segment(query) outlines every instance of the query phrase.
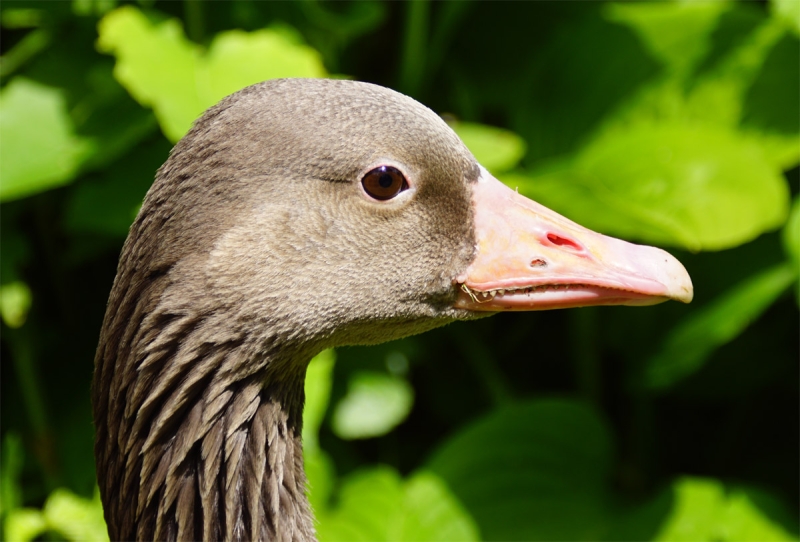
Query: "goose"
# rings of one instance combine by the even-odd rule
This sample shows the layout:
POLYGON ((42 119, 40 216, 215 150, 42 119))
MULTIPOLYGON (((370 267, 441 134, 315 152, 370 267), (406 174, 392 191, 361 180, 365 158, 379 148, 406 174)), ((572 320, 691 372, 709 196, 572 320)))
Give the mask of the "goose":
POLYGON ((648 305, 671 299, 689 303, 693 287, 684 266, 664 250, 631 244, 592 232, 506 187, 482 167, 442 119, 415 100, 383 87, 349 80, 285 79, 256 84, 227 97, 198 119, 161 167, 123 246, 97 349, 92 389, 97 475, 111 540, 237 540, 314 541, 316 535, 306 491, 301 439, 305 370, 310 359, 325 348, 390 341, 447 324, 504 311, 538 310, 599 305, 648 305))

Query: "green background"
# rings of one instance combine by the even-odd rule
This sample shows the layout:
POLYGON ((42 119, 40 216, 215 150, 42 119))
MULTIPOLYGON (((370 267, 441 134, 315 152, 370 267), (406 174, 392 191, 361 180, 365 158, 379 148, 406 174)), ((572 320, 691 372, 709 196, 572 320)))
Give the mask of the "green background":
POLYGON ((4 0, 0 8, 0 229, 0 315, 2 319, 2 454, 0 458, 0 515, 4 540, 102 540, 105 536, 94 478, 89 386, 96 343, 121 244, 158 167, 198 115, 226 95, 254 82, 276 77, 348 77, 404 91, 444 116, 484 165, 505 183, 587 227, 615 236, 665 247, 683 261, 695 284, 695 302, 640 308, 613 307, 496 316, 384 345, 324 352, 309 368, 305 429, 306 459, 320 540, 797 540, 800 440, 798 436, 800 209, 797 198, 800 151, 800 1, 734 2, 374 2, 146 1, 82 0, 46 2, 4 0))

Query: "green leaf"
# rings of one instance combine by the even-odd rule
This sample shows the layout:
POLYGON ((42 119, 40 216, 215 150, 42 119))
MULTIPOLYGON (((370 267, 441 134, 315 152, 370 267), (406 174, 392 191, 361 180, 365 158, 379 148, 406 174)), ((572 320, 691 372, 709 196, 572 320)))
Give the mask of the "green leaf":
POLYGON ((64 488, 53 491, 47 499, 43 512, 48 523, 49 529, 61 533, 68 540, 76 542, 87 541, 95 541, 100 542, 109 540, 103 514, 103 510, 98 489, 95 489, 94 499, 90 500, 80 497, 64 488))
POLYGON ((724 489, 720 483, 714 480, 688 479, 679 480, 673 487, 674 501, 673 509, 655 539, 669 541, 692 541, 711 540, 717 523, 719 522, 724 502, 724 489))
POLYGON ((33 540, 47 530, 47 526, 46 521, 41 511, 35 509, 23 508, 18 508, 8 513, 4 521, 4 528, 5 540, 20 542, 28 542, 33 540))
POLYGON ((311 361, 307 369, 304 387, 305 391, 305 403, 303 415, 303 441, 304 465, 308 483, 308 494, 312 509, 319 513, 326 510, 335 481, 335 470, 332 460, 319 446, 318 439, 319 430, 327 410, 332 384, 332 375, 336 357, 334 349, 328 349, 315 356, 311 361))
POLYGON ((336 406, 333 414, 332 427, 335 434, 344 439, 362 439, 384 435, 390 431, 407 417, 413 404, 413 390, 406 380, 400 377, 371 372, 356 372, 350 378, 347 393, 336 406))
POLYGON ((66 540, 72 542, 103 542, 109 540, 99 493, 96 487, 93 499, 89 500, 76 495, 67 489, 61 488, 53 491, 47 498, 43 510, 27 509, 14 509, 5 518, 5 539, 21 542, 27 542, 48 531, 56 532, 66 540))
POLYGON ((402 482, 397 472, 389 467, 379 467, 371 469, 359 471, 350 475, 343 480, 338 500, 340 505, 330 515, 319 517, 318 534, 320 542, 353 541, 370 541, 375 542, 395 539, 389 537, 392 528, 391 524, 403 502, 403 493, 402 482))
POLYGON ((199 67, 199 49, 186 39, 177 20, 170 20, 154 25, 137 9, 131 6, 124 6, 108 14, 98 24, 98 49, 103 52, 113 53, 117 60, 114 70, 114 75, 139 103, 153 109, 165 135, 173 141, 177 141, 188 129, 192 121, 205 110, 196 78, 199 67))
POLYGON ((336 476, 335 467, 329 455, 318 447, 309 449, 304 443, 304 468, 307 480, 307 493, 312 510, 319 516, 328 510, 330 499, 336 480, 336 476))
POLYGON ((797 540, 793 536, 771 520, 758 508, 745 491, 737 490, 727 494, 724 486, 716 480, 691 478, 683 478, 673 484, 673 507, 654 540, 678 542, 757 540, 763 542, 797 540))
POLYGON ((124 6, 110 13, 100 21, 98 46, 101 51, 113 54, 118 59, 114 71, 116 77, 141 104, 152 108, 166 136, 174 142, 181 138, 203 111, 227 95, 247 86, 264 80, 282 77, 321 77, 326 74, 318 54, 311 48, 296 43, 283 32, 267 29, 246 33, 237 30, 220 33, 215 38, 206 54, 197 46, 186 39, 177 19, 153 24, 138 10, 131 6, 124 6))
POLYGON ((523 137, 529 147, 524 160, 529 165, 538 165, 541 161, 576 152, 616 108, 646 83, 663 71, 662 66, 645 50, 637 36, 627 28, 598 16, 602 3, 556 5, 545 10, 548 16, 539 21, 534 14, 521 17, 526 21, 503 22, 502 26, 493 26, 496 32, 507 33, 509 25, 515 28, 515 36, 506 35, 517 47, 512 54, 500 54, 482 45, 473 45, 477 58, 483 57, 483 71, 478 61, 461 69, 473 75, 464 79, 464 85, 473 85, 469 93, 458 83, 454 85, 455 95, 486 96, 481 111, 504 111, 510 128, 523 137))
POLYGON ((771 10, 774 16, 782 20, 796 35, 800 36, 800 3, 796 0, 771 0, 770 4, 771 10))
POLYGON ((484 538, 488 540, 584 540, 597 538, 602 531, 607 513, 604 486, 610 470, 611 444, 609 432, 592 409, 577 402, 551 399, 526 402, 500 409, 479 420, 451 438, 435 453, 427 467, 443 479, 477 522, 484 538))
POLYGON ((505 175, 502 181, 587 227, 622 237, 656 244, 678 246, 693 250, 719 250, 739 245, 784 223, 788 208, 788 188, 781 172, 766 160, 759 146, 731 131, 710 126, 662 123, 658 124, 642 124, 608 132, 591 143, 574 161, 531 176, 505 175))
POLYGON ((320 542, 355 541, 375 542, 404 540, 424 542, 429 541, 470 541, 479 539, 477 530, 473 522, 440 479, 433 473, 421 472, 404 482, 395 471, 388 467, 377 467, 351 474, 344 480, 339 497, 339 505, 333 512, 319 516, 318 534, 320 542))
POLYGON ((642 35, 645 43, 673 69, 659 78, 655 78, 622 103, 617 112, 606 119, 605 130, 645 123, 676 123, 707 126, 739 132, 762 150, 768 162, 780 170, 791 169, 800 157, 800 139, 798 115, 798 86, 789 83, 796 79, 800 64, 797 40, 788 36, 781 25, 748 6, 726 2, 700 3, 637 3, 612 5, 606 10, 609 17, 629 25, 642 35), (747 20, 747 31, 740 28, 730 29, 731 21, 747 20), (713 51, 707 55, 711 40, 714 44, 713 51), (695 66, 702 57, 701 67, 695 66))
POLYGON ((450 122, 450 126, 462 140, 476 158, 486 169, 495 174, 513 169, 524 156, 526 148, 525 142, 518 136, 512 132, 494 127, 475 123, 459 122, 450 122))
POLYGON ((265 29, 249 33, 236 30, 221 33, 217 35, 211 45, 204 63, 200 63, 202 70, 199 75, 209 82, 209 106, 224 97, 252 84, 271 79, 287 77, 324 77, 326 73, 318 53, 313 49, 299 43, 287 36, 287 32, 276 29, 265 29))
POLYGON ((11 328, 18 328, 23 326, 25 322, 32 303, 32 294, 28 285, 21 281, 17 281, 0 286, 0 314, 4 323, 11 328))
POLYGON ((684 477, 676 480, 667 488, 645 503, 621 508, 614 516, 612 529, 604 538, 609 541, 626 540, 649 540, 707 542, 767 541, 781 541, 796 540, 796 521, 791 512, 780 500, 765 491, 735 486, 727 488, 720 480, 684 477))
POLYGON ((792 521, 791 515, 785 513, 783 505, 768 494, 750 489, 740 488, 734 488, 728 491, 726 504, 722 511, 720 524, 718 527, 721 535, 714 536, 714 540, 757 540, 766 542, 775 541, 794 541, 798 539, 796 534, 785 529, 784 525, 792 521), (772 517, 781 517, 786 518, 783 525, 772 517))
POLYGON ((305 387, 305 405, 303 415, 303 432, 302 436, 305 450, 316 450, 318 446, 318 433, 327 409, 332 385, 332 373, 335 362, 335 353, 334 349, 328 349, 315 356, 310 362, 306 372, 305 387))
POLYGON ((645 372, 645 386, 656 389, 665 388, 699 369, 716 348, 731 341, 739 335, 771 305, 797 278, 797 270, 788 264, 781 264, 748 278, 713 302, 691 313, 688 317, 669 333, 665 342, 657 354, 648 360, 645 372))
POLYGON ((28 196, 67 184, 72 180, 81 163, 92 149, 87 141, 75 135, 62 91, 16 76, 0 94, 0 139, 3 143, 0 164, 0 201, 7 201, 28 196))
POLYGON ((476 541, 480 539, 477 525, 439 477, 430 472, 422 471, 417 473, 405 483, 404 513, 398 529, 399 534, 390 540, 429 541, 476 541))
POLYGON ((722 1, 713 2, 637 3, 622 3, 609 5, 606 14, 610 20, 628 25, 636 32, 654 55, 675 71, 687 71, 705 55, 709 47, 709 40, 721 14, 730 8, 730 3, 722 1))

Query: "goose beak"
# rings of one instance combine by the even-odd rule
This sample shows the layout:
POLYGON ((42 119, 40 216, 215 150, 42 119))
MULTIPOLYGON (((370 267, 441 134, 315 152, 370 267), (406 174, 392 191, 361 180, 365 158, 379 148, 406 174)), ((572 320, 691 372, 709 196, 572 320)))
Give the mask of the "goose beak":
POLYGON ((688 304, 693 298, 693 287, 688 273, 678 260, 664 250, 630 243, 593 232, 508 188, 482 168, 482 174, 473 188, 472 196, 475 214, 476 255, 470 266, 456 280, 460 291, 455 307, 474 311, 541 310, 601 305, 650 305, 673 299, 688 304))

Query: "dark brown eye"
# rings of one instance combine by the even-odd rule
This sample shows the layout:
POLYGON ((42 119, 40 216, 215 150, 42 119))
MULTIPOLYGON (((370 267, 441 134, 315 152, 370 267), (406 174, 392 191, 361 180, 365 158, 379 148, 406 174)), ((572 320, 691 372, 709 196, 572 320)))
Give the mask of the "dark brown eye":
POLYGON ((404 190, 408 189, 408 184, 402 173, 397 169, 391 166, 381 166, 368 172, 362 179, 362 185, 367 194, 373 198, 382 201, 392 199, 404 190))

